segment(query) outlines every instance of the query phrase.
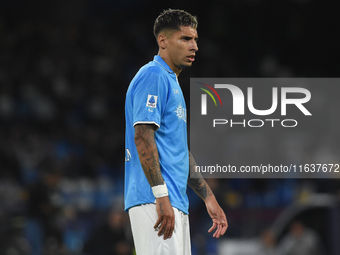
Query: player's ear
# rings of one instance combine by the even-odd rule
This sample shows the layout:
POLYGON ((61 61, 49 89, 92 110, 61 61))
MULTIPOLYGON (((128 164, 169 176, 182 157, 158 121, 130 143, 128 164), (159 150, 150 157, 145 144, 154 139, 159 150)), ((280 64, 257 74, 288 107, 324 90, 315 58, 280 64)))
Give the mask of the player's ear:
POLYGON ((167 46, 167 37, 162 33, 160 34, 159 34, 157 39, 159 47, 162 49, 165 49, 167 46))

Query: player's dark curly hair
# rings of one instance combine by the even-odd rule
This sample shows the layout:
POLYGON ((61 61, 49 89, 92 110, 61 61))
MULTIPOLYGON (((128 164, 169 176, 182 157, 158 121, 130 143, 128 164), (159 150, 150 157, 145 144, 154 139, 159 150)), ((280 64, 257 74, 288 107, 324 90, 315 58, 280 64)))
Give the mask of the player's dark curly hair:
POLYGON ((161 12, 161 13, 157 18, 155 21, 153 31, 156 38, 157 38, 160 32, 165 29, 174 30, 180 30, 180 26, 190 26, 193 28, 197 29, 198 24, 197 17, 194 16, 187 12, 183 10, 175 9, 168 9, 161 12))

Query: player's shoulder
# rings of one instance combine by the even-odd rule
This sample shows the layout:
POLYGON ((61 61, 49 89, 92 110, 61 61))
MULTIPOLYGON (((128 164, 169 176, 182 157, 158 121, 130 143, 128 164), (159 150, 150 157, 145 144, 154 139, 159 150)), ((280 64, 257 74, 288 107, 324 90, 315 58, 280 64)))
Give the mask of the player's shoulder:
POLYGON ((139 71, 140 75, 150 75, 161 76, 165 76, 167 74, 165 70, 159 65, 155 62, 154 61, 150 61, 150 62, 143 66, 139 71))
POLYGON ((158 65, 155 65, 153 61, 150 62, 139 69, 139 70, 132 81, 132 83, 147 82, 158 81, 156 82, 162 81, 166 81, 167 79, 167 77, 166 72, 163 71, 165 70, 158 65))
POLYGON ((143 90, 148 87, 149 88, 156 88, 161 90, 168 91, 168 86, 169 88, 170 84, 169 78, 165 70, 153 61, 150 61, 150 62, 140 68, 130 83, 128 90, 128 95, 135 95, 138 91, 143 90))

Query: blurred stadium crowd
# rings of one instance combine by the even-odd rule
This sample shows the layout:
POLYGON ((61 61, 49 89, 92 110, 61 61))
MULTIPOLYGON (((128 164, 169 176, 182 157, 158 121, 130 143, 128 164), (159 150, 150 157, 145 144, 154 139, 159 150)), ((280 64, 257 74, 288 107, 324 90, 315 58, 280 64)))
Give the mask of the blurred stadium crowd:
MULTIPOLYGON (((189 77, 334 77, 338 76, 340 71, 335 52, 339 38, 333 39, 332 29, 334 8, 314 1, 302 0, 288 1, 276 5, 268 1, 220 1, 199 2, 195 5, 174 2, 169 6, 153 1, 93 1, 13 1, 5 0, 0 2, 0 240, 0 254, 8 255, 41 254, 125 255, 132 254, 133 247, 127 214, 123 212, 124 160, 124 100, 127 87, 131 79, 140 66, 152 59, 157 52, 157 46, 152 34, 153 21, 161 10, 169 7, 186 9, 199 17, 199 49, 197 63, 189 70, 185 70, 179 79, 188 100, 189 77)), ((257 235, 271 223, 287 205, 311 192, 324 192, 335 193, 339 191, 339 182, 335 180, 242 180, 208 179, 209 183, 225 210, 230 224, 227 237, 247 237, 257 235)), ((203 203, 189 189, 193 254, 216 254, 217 241, 206 234, 210 222, 203 203)))

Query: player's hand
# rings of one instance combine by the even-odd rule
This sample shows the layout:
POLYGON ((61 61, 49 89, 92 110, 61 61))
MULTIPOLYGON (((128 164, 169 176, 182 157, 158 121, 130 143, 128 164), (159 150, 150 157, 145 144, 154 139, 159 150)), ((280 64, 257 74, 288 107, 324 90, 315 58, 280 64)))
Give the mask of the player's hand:
POLYGON ((164 196, 166 197, 157 198, 156 201, 156 208, 158 216, 157 222, 154 226, 155 230, 159 229, 158 234, 158 236, 164 235, 164 240, 171 238, 174 229, 175 223, 175 215, 168 196, 164 196))
POLYGON ((212 227, 208 230, 209 233, 216 229, 215 233, 212 236, 218 238, 223 235, 228 227, 228 223, 226 217, 226 216, 223 210, 219 205, 214 197, 208 201, 206 201, 206 205, 208 213, 212 219, 213 223, 212 227))

